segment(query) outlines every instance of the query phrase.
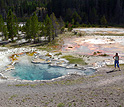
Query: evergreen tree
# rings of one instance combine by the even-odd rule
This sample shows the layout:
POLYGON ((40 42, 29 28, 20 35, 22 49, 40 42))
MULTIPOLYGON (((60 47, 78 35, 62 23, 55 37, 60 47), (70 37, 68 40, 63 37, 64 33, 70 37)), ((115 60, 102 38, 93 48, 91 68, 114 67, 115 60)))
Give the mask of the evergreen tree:
POLYGON ((0 14, 0 31, 2 32, 3 40, 8 40, 8 32, 7 27, 4 23, 2 16, 0 14))
POLYGON ((65 25, 65 24, 61 16, 60 15, 59 22, 61 33, 64 31, 65 25))
POLYGON ((7 27, 9 34, 8 36, 11 40, 13 43, 14 38, 18 32, 18 28, 17 19, 15 15, 13 14, 11 10, 9 10, 7 17, 7 27))
POLYGON ((72 22, 73 27, 75 25, 75 21, 73 17, 71 24, 72 22))
POLYGON ((3 34, 4 40, 8 40, 8 30, 6 25, 4 25, 3 30, 3 34))
POLYGON ((48 42, 51 42, 52 41, 53 29, 52 22, 49 16, 47 14, 45 21, 45 25, 46 35, 48 38, 48 42))
POLYGON ((98 22, 98 17, 97 12, 95 8, 93 8, 90 10, 89 19, 91 24, 97 24, 98 22))
POLYGON ((35 12, 31 18, 31 34, 35 44, 36 40, 37 36, 38 38, 39 30, 39 25, 38 18, 36 14, 35 12))
POLYGON ((53 29, 52 30, 52 38, 54 41, 55 36, 56 38, 60 30, 59 28, 59 24, 57 19, 54 13, 53 12, 50 16, 50 18, 52 22, 53 29))
POLYGON ((31 36, 31 19, 32 18, 28 19, 24 28, 24 30, 26 33, 26 41, 27 39, 30 43, 31 39, 32 41, 31 36))
POLYGON ((100 21, 102 25, 106 25, 107 23, 107 21, 104 15, 101 19, 101 21, 100 21))
POLYGON ((45 36, 46 38, 46 31, 45 26, 45 22, 43 22, 41 23, 40 32, 40 37, 41 37, 45 36))
MULTIPOLYGON (((65 16, 64 16, 66 21, 67 21, 71 22, 72 20, 73 11, 69 8, 66 10, 65 16)), ((55 12, 55 14, 56 14, 56 13, 55 12)))
POLYGON ((121 7, 122 3, 121 5, 121 0, 117 0, 115 12, 115 22, 117 22, 117 24, 120 24, 122 17, 119 16, 122 16, 122 5, 121 7))
POLYGON ((79 14, 75 11, 72 16, 72 18, 74 21, 75 26, 78 21, 80 23, 81 22, 81 18, 79 14))
POLYGON ((0 32, 2 32, 3 31, 4 23, 2 16, 0 14, 0 32))
POLYGON ((31 16, 33 12, 34 12, 39 8, 43 8, 39 12, 38 18, 42 21, 42 23, 45 18, 46 14, 52 14, 53 11, 58 19, 61 15, 66 23, 68 21, 70 24, 73 18, 75 22, 73 23, 86 24, 90 24, 88 23, 95 24, 100 24, 101 17, 104 15, 106 16, 107 22, 107 23, 112 25, 116 24, 120 25, 118 24, 124 25, 124 17, 123 19, 124 13, 124 0, 0 0, 0 13, 3 17, 5 21, 6 20, 7 14, 9 9, 11 9, 21 22, 22 21, 26 21, 27 18, 31 16), (81 21, 79 20, 78 19, 78 14, 81 19, 81 21))

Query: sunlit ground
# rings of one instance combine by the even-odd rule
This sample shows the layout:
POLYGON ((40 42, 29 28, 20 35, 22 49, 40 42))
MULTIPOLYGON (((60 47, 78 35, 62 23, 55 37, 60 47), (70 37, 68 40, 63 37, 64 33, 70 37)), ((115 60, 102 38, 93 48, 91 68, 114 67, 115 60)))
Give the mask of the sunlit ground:
MULTIPOLYGON (((107 63, 108 64, 113 64, 113 59, 112 55, 113 57, 117 51, 118 52, 121 60, 121 64, 124 63, 124 29, 114 28, 88 28, 86 29, 73 29, 77 32, 78 32, 77 36, 75 36, 64 38, 63 44, 61 49, 62 53, 67 52, 65 53, 80 55, 96 56, 103 55, 108 55, 106 58, 101 56, 99 57, 80 57, 85 60, 87 64, 92 66, 96 68, 103 66, 107 63), (78 36, 79 33, 83 34, 81 35, 83 36, 78 36), (95 53, 97 54, 94 54, 95 53)), ((22 67, 19 66, 21 65, 17 65, 17 67, 15 71, 11 72, 13 74, 10 74, 10 72, 8 72, 4 75, 10 76, 10 75, 20 79, 33 80, 47 80, 65 75, 66 75, 71 72, 63 68, 60 70, 60 68, 57 68, 54 70, 53 69, 53 68, 46 65, 45 72, 47 72, 47 77, 49 78, 45 78, 46 75, 46 73, 44 77, 42 74, 44 74, 44 71, 39 75, 36 74, 35 70, 37 67, 38 74, 39 74, 39 69, 41 72, 41 67, 42 68, 45 66, 33 65, 33 67, 31 63, 32 68, 29 66, 26 65, 30 63, 29 62, 25 62, 30 60, 24 60, 27 58, 23 58, 22 62, 23 68, 26 68, 26 69, 22 69, 22 67), (31 69, 32 74, 27 76, 27 75, 21 73, 25 73, 24 71, 27 71, 27 69, 31 69), (55 73, 54 71, 58 71, 60 72, 55 73), (18 67, 19 72, 17 71, 16 71, 18 67), (51 71, 52 69, 53 71, 53 72, 52 74, 51 71), (35 76, 36 76, 36 78, 32 77, 35 76), (52 77, 49 76, 53 75, 52 76, 52 77), (20 71, 21 69, 22 71, 20 71), (34 75, 35 73, 36 75, 34 75), (21 76, 18 76, 19 75, 21 76)), ((95 72, 93 71, 94 72, 85 71, 78 71, 84 74, 91 73, 95 72)), ((0 53, 4 56, 5 53, 0 53)), ((2 60, 1 60, 2 62, 4 61, 2 60)), ((71 71, 72 73, 72 68, 71 71)), ((30 74, 29 72, 28 74, 30 74)))
POLYGON ((118 54, 123 57, 124 55, 124 29, 112 28, 89 28, 85 29, 73 29, 78 32, 85 33, 85 36, 77 37, 68 38, 64 40, 64 43, 62 47, 62 51, 65 52, 72 52, 77 54, 86 55, 93 55, 94 52, 100 52, 102 54, 107 54, 111 56, 115 54, 116 52, 120 53, 118 54), (95 33, 99 33, 98 35, 95 33), (121 33, 121 37, 120 35, 121 33))

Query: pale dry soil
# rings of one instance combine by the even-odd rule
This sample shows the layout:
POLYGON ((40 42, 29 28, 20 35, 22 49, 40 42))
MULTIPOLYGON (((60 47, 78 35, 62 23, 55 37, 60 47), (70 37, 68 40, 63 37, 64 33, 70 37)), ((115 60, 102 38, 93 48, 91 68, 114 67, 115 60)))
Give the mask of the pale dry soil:
POLYGON ((113 68, 111 67, 106 67, 108 66, 101 68, 97 69, 99 70, 94 74, 89 76, 81 76, 74 74, 70 76, 64 77, 66 78, 57 79, 54 81, 36 81, 32 82, 16 81, 11 81, 1 80, 0 83, 0 107, 124 107, 124 70, 111 72, 113 68))

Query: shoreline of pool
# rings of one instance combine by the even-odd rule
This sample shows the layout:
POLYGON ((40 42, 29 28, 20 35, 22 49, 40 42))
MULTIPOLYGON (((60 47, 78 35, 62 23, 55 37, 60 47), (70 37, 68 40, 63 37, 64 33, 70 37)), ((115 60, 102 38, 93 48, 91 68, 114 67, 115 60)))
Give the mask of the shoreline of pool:
MULTIPOLYGON (((24 50, 28 51, 27 50, 30 50, 28 49, 26 50, 27 49, 22 48, 24 49, 20 49, 19 47, 19 50, 22 50, 17 53, 13 51, 14 54, 5 55, 6 58, 7 56, 10 61, 11 62, 7 65, 6 64, 6 68, 8 66, 9 67, 5 69, 0 72, 0 75, 1 79, 6 80, 10 80, 14 81, 12 80, 17 81, 33 81, 31 82, 36 81, 52 81, 63 78, 67 77, 71 75, 83 75, 78 73, 77 72, 69 74, 64 75, 60 77, 51 79, 52 80, 23 80, 11 77, 10 74, 8 77, 6 74, 7 72, 11 72, 11 70, 15 69, 14 64, 18 63, 18 59, 17 60, 16 58, 18 55, 18 58, 22 58, 20 57, 23 56, 27 55, 34 57, 33 55, 35 55, 33 54, 39 52, 39 51, 36 52, 35 52, 36 50, 37 49, 33 49, 33 52, 31 48, 30 51, 28 52, 24 52, 24 50), (13 59, 15 57, 16 60, 14 60, 13 59), (15 56, 16 54, 16 57, 15 56), (13 55, 13 58, 12 57, 13 55)), ((83 66, 81 67, 76 66, 78 67, 74 68, 76 67, 70 68, 69 67, 66 69, 74 69, 78 69, 76 70, 82 69, 83 66)), ((41 54, 45 53, 44 54, 48 53, 46 51, 40 51, 41 52, 43 53, 41 54)), ((60 67, 64 67, 62 66, 57 66, 60 67)), ((68 66, 64 66, 65 68, 68 66)))
MULTIPOLYGON (((55 68, 60 68, 61 69, 62 68, 62 69, 65 68, 66 70, 69 70, 69 69, 72 70, 72 72, 68 73, 66 75, 62 75, 62 76, 56 78, 54 78, 50 80, 26 80, 26 81, 53 81, 57 79, 64 78, 68 76, 71 76, 71 75, 82 75, 85 76, 86 74, 83 73, 84 68, 78 66, 78 67, 75 68, 73 67, 73 68, 70 68, 68 67, 68 68, 66 68, 67 66, 65 66, 63 67, 63 66, 51 66, 51 65, 47 64, 49 66, 54 68, 55 67, 55 68), (78 70, 82 71, 82 73, 79 73, 78 70), (73 72, 73 71, 75 71, 73 72)), ((10 68, 10 69, 7 70, 6 71, 3 71, 5 77, 8 77, 7 80, 9 80, 10 78, 12 79, 13 78, 13 80, 20 80, 23 81, 22 79, 15 78, 13 76, 10 75, 6 75, 7 73, 10 74, 10 72, 12 72, 13 69, 15 69, 14 67, 15 65, 12 65, 13 66, 13 69, 10 68), (5 74, 4 72, 6 72, 5 74)), ((87 69, 92 69, 93 71, 93 73, 96 72, 96 69, 93 69, 93 68, 87 68, 87 69)), ((25 58, 25 57, 30 57, 31 58, 30 56, 24 56, 19 58, 25 58)), ((41 63, 43 65, 45 64, 46 65, 45 63, 43 64, 43 63, 41 63)), ((16 62, 13 63, 16 64, 16 62)), ((37 64, 35 64, 36 66, 37 64)), ((39 63, 40 66, 40 63, 39 63)), ((91 74, 88 74, 91 75, 91 74)), ((17 62, 18 63, 18 62, 17 62)), ((25 80, 24 81, 25 81, 25 80)))

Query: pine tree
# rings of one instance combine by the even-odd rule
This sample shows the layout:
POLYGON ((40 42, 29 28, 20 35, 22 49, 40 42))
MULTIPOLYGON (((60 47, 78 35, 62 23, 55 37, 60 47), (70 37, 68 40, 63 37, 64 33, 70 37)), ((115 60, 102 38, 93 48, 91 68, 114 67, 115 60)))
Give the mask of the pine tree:
POLYGON ((6 25, 4 25, 3 30, 3 32, 4 40, 8 40, 8 30, 6 25))
POLYGON ((28 19, 24 28, 24 30, 26 33, 26 41, 27 39, 30 43, 32 39, 31 38, 31 19, 32 18, 28 19))
POLYGON ((123 11, 122 13, 122 8, 121 4, 122 6, 121 0, 117 0, 115 13, 115 22, 117 22, 117 24, 120 24, 122 18, 123 20, 123 17, 119 17, 122 16, 123 11))
POLYGON ((71 22, 72 20, 73 11, 69 8, 66 10, 65 19, 66 21, 71 22))
POLYGON ((51 42, 52 41, 52 37, 53 31, 52 33, 53 29, 52 22, 49 16, 47 14, 45 21, 45 25, 46 35, 48 38, 48 42, 51 42))
POLYGON ((0 17, 0 32, 4 31, 3 30, 4 24, 4 22, 1 14, 0 17))
POLYGON ((31 18, 31 34, 35 44, 36 40, 37 36, 38 38, 39 29, 39 25, 38 18, 36 14, 35 12, 31 18))
POLYGON ((75 21, 74 22, 75 26, 78 21, 80 23, 81 22, 81 18, 79 14, 75 11, 72 16, 71 18, 75 21))
POLYGON ((46 37, 46 32, 45 25, 45 21, 41 23, 41 27, 40 31, 42 31, 40 33, 41 37, 44 36, 46 37))
POLYGON ((106 20, 105 16, 103 16, 100 21, 102 25, 106 25, 107 24, 107 20, 106 20))
POLYGON ((54 38, 58 36, 58 34, 60 31, 59 26, 60 28, 60 26, 56 17, 54 13, 53 12, 50 16, 50 19, 52 20, 53 30, 52 28, 53 32, 52 30, 53 33, 52 38, 54 41, 54 38))
POLYGON ((9 10, 7 17, 7 28, 9 33, 8 37, 10 38, 13 43, 14 39, 14 38, 18 32, 18 28, 17 19, 15 15, 13 14, 11 10, 9 10))
POLYGON ((98 17, 97 12, 95 8, 93 8, 90 10, 89 19, 91 24, 97 24, 98 22, 98 17))
POLYGON ((8 32, 7 27, 4 23, 2 16, 0 14, 0 31, 2 32, 3 40, 8 40, 8 32))
POLYGON ((61 33, 63 32, 65 27, 65 23, 62 18, 60 15, 59 22, 61 33))

